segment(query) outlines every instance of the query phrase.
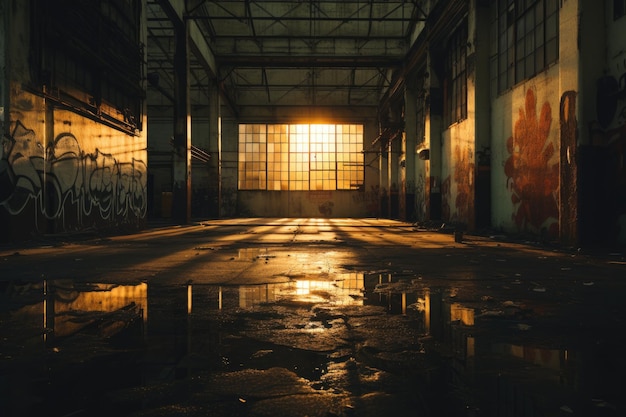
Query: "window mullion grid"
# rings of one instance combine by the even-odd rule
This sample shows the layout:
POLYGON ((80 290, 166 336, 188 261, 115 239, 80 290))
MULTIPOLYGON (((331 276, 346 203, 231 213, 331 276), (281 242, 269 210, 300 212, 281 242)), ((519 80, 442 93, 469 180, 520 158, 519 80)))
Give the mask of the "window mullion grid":
POLYGON ((338 142, 337 125, 333 125, 332 129, 333 141, 334 145, 333 154, 333 159, 332 164, 329 164, 329 168, 332 168, 334 171, 334 189, 337 190, 339 185, 338 180, 339 175, 338 171, 337 156, 338 142))
POLYGON ((269 188, 268 185, 269 181, 268 168, 269 163, 268 162, 268 153, 269 133, 268 124, 265 124, 265 177, 265 185, 264 189, 266 192, 269 188))
POLYGON ((308 168, 309 176, 308 174, 307 185, 307 190, 311 190, 311 176, 312 178, 311 169, 311 145, 312 147, 311 140, 311 124, 307 124, 308 129, 307 140, 308 145, 306 157, 308 168))
POLYGON ((291 150, 292 143, 291 138, 291 126, 293 125, 287 124, 287 183, 287 189, 288 191, 292 189, 292 182, 291 157, 292 153, 291 150))

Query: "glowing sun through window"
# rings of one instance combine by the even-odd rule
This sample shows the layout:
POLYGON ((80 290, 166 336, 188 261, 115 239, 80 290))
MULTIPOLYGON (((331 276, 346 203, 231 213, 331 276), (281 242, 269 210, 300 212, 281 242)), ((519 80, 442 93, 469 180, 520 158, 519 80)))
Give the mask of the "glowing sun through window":
POLYGON ((238 186, 240 190, 267 190, 271 191, 292 190, 341 190, 360 189, 363 184, 364 171, 363 160, 363 125, 354 124, 241 124, 239 128, 239 175, 238 186))

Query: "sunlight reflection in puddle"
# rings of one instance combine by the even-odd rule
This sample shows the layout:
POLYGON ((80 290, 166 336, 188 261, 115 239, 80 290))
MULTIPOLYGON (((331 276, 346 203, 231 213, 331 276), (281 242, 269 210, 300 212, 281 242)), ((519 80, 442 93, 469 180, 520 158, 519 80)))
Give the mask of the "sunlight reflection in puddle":
MULTIPOLYGON (((573 398, 589 395, 592 389, 604 394, 603 401, 617 398, 608 376, 612 371, 611 364, 603 360, 606 349, 619 349, 607 343, 600 345, 591 340, 588 345, 566 333, 539 332, 540 321, 518 301, 485 299, 463 301, 457 287, 430 287, 414 277, 397 278, 387 273, 360 273, 354 272, 323 278, 296 278, 280 283, 235 286, 198 284, 162 285, 155 283, 117 284, 87 283, 70 280, 45 281, 34 284, 7 286, 1 295, 4 318, 0 325, 3 336, 0 358, 20 372, 36 356, 54 355, 56 369, 47 378, 59 378, 70 368, 79 378, 91 378, 114 369, 107 377, 111 386, 124 385, 123 375, 135 381, 183 378, 207 368, 234 371, 249 367, 263 368, 282 367, 310 380, 319 380, 326 368, 345 370, 343 360, 352 354, 341 351, 335 360, 327 347, 349 340, 346 323, 372 346, 380 346, 375 338, 389 338, 375 332, 389 326, 391 314, 402 322, 409 322, 419 336, 413 345, 423 344, 424 348, 416 352, 424 359, 436 345, 445 346, 446 362, 440 372, 460 378, 449 382, 460 385, 473 380, 482 383, 472 388, 487 390, 480 396, 487 397, 503 410, 509 410, 507 392, 516 392, 519 399, 534 404, 539 404, 532 387, 540 384, 546 393, 569 407, 573 398), (116 360, 127 354, 128 363, 118 362, 115 369, 102 358, 114 352, 116 360), (135 350, 150 353, 151 362, 136 363, 135 350), (228 349, 230 365, 226 368, 219 361, 228 349), (77 360, 86 367, 84 371, 69 365, 77 360), (113 346, 108 343, 116 337, 124 342, 113 346), (554 393, 567 393, 559 398, 554 393)), ((38 381, 40 369, 31 368, 32 379, 38 381)), ((65 395, 59 389, 46 395, 65 395)), ((77 381, 75 389, 84 388, 77 381)), ((385 356, 374 356, 381 361, 385 356)))

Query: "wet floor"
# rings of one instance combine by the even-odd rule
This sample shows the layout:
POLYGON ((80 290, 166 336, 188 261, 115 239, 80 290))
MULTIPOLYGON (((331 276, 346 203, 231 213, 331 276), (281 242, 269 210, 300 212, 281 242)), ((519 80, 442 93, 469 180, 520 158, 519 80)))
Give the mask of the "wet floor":
POLYGON ((537 312, 516 302, 492 303, 486 298, 478 306, 455 300, 458 289, 447 287, 430 288, 418 279, 396 278, 387 273, 370 274, 350 273, 324 280, 291 280, 280 283, 234 286, 194 285, 163 286, 143 283, 117 285, 60 280, 5 286, 2 315, 2 415, 91 416, 239 415, 262 416, 460 416, 483 415, 516 416, 573 415, 622 415, 624 385, 618 370, 623 372, 622 346, 584 334, 569 340, 570 334, 549 325, 537 324, 537 312))
MULTIPOLYGON (((447 273, 443 263, 433 275, 417 273, 417 260, 401 264, 401 244, 382 255, 376 271, 370 255, 368 270, 358 269, 358 259, 340 254, 345 245, 324 248, 321 252, 278 245, 227 247, 193 241, 190 245, 195 253, 223 251, 222 262, 268 269, 275 262, 287 268, 275 267, 265 280, 257 275, 246 284, 178 279, 129 279, 89 280, 84 277, 0 280, 0 416, 543 416, 625 416, 624 315, 620 300, 625 294, 606 290, 607 271, 566 254, 554 271, 565 275, 531 275, 519 265, 494 272, 494 267, 512 260, 513 252, 462 254, 463 261, 447 273), (467 272, 469 267, 489 262, 493 263, 482 276, 467 272), (582 278, 568 276, 573 269, 586 271, 582 278), (340 269, 331 260, 335 257, 343 262, 340 269)), ((441 257, 449 264, 456 248, 446 243, 441 257)), ((619 275, 622 260, 609 257, 602 265, 616 266, 619 275)), ((543 255, 532 254, 534 262, 547 262, 543 255)), ((73 259, 86 259, 86 253, 68 255, 73 259)), ((16 260, 22 262, 30 253, 24 250, 16 260)), ((12 254, 5 258, 5 264, 13 262, 12 254)))

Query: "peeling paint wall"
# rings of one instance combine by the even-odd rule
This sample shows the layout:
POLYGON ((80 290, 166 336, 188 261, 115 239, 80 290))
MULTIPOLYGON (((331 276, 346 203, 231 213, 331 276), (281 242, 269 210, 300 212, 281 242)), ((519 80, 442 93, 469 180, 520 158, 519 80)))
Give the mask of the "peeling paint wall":
POLYGON ((473 120, 469 119, 452 126, 443 133, 442 156, 442 218, 448 221, 473 226, 474 222, 474 209, 475 163, 474 158, 475 150, 473 120))

